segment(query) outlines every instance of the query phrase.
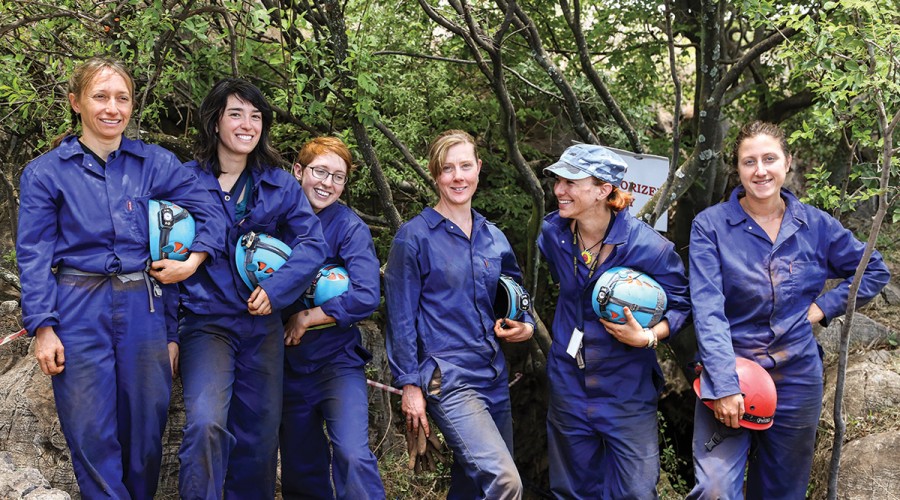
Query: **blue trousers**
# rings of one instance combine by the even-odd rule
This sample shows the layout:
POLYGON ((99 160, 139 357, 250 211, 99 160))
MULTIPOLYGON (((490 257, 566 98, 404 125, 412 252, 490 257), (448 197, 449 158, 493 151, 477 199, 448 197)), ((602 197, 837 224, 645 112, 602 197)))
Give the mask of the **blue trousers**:
POLYGON ((592 403, 585 398, 567 398, 552 390, 547 422, 549 466, 551 490, 555 498, 568 499, 592 498, 597 499, 657 499, 656 485, 659 478, 659 452, 656 410, 652 409, 633 413, 612 411, 615 402, 592 403))
POLYGON ((369 448, 367 388, 363 367, 349 367, 331 363, 310 374, 302 374, 292 371, 289 365, 285 365, 283 410, 280 437, 282 494, 285 499, 307 498, 368 499, 385 499, 385 493, 375 457, 369 448))
POLYGON ((821 409, 823 390, 821 383, 812 385, 788 383, 773 376, 776 380, 778 398, 773 426, 765 431, 752 431, 745 429, 725 431, 730 435, 709 451, 705 445, 715 432, 723 432, 723 426, 715 418, 713 411, 698 400, 695 410, 693 450, 696 484, 687 499, 744 499, 744 473, 747 468, 746 499, 803 499, 806 495, 812 463, 816 431, 821 409))
POLYGON ((426 409, 442 433, 455 458, 451 470, 451 484, 447 499, 466 499, 485 498, 493 500, 522 498, 523 486, 513 458, 513 435, 510 398, 506 377, 498 377, 490 386, 475 388, 471 385, 463 384, 456 388, 441 389, 440 394, 427 396, 426 409))
POLYGON ((188 314, 180 323, 181 352, 180 361, 186 413, 184 436, 179 453, 180 465, 179 488, 182 499, 219 499, 224 497, 239 499, 272 499, 275 493, 278 435, 281 412, 283 365, 283 332, 279 316, 275 314, 266 316, 199 316, 188 314))
POLYGON ((171 387, 171 370, 168 355, 162 300, 154 297, 155 313, 150 313, 148 292, 144 281, 121 282, 118 278, 66 275, 58 276, 57 303, 61 318, 55 330, 63 345, 66 362, 64 372, 51 378, 60 423, 71 453, 73 467, 83 499, 124 498, 151 499, 156 492, 162 456, 161 437, 165 427, 171 387))

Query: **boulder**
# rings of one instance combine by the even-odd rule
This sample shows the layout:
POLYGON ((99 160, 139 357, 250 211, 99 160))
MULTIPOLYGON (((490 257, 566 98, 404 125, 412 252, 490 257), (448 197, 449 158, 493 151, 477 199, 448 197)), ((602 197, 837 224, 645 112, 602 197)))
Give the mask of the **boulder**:
MULTIPOLYGON (((853 317, 853 325, 851 326, 849 346, 851 350, 867 349, 886 345, 889 338, 898 334, 896 330, 877 322, 856 311, 853 317)), ((817 339, 826 353, 838 353, 841 330, 846 319, 845 315, 835 319, 824 329, 818 328, 817 339)))
MULTIPOLYGON (((900 351, 892 351, 876 350, 849 357, 845 381, 842 411, 846 421, 861 420, 874 413, 881 412, 900 406, 900 351)), ((824 393, 822 425, 833 429, 833 410, 836 379, 836 365, 828 368, 826 372, 826 380, 824 393)))
POLYGON ((0 455, 0 498, 9 499, 52 500, 67 500, 71 498, 69 494, 57 489, 52 489, 49 482, 37 469, 29 467, 23 468, 17 468, 10 452, 2 451, 0 455))
POLYGON ((897 464, 900 453, 900 430, 893 430, 862 437, 844 445, 842 453, 840 474, 838 480, 838 498, 843 500, 900 499, 900 469, 897 464))

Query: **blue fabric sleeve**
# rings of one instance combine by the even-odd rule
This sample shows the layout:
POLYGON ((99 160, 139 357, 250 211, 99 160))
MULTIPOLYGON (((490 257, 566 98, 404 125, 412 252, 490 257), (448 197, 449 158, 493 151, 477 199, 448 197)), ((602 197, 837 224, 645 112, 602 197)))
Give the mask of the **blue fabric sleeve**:
POLYGON ((208 254, 207 262, 213 262, 224 255, 225 245, 226 223, 221 214, 218 203, 198 180, 191 169, 184 166, 178 161, 174 154, 161 148, 155 148, 156 151, 164 151, 161 155, 162 167, 162 175, 158 175, 156 180, 164 184, 158 188, 160 192, 158 198, 173 202, 186 209, 194 218, 196 225, 196 231, 191 250, 197 252, 204 252, 208 254))
POLYGON ((350 231, 346 232, 337 253, 342 259, 350 277, 350 288, 348 292, 326 302, 321 306, 323 311, 328 315, 335 318, 337 326, 342 329, 348 328, 354 323, 370 316, 377 308, 380 302, 380 264, 376 255, 372 238, 369 229, 363 224, 355 224, 350 231))
POLYGON ((689 256, 690 270, 689 279, 694 321, 699 352, 703 367, 701 375, 701 392, 703 399, 717 399, 741 393, 738 377, 735 368, 735 354, 732 346, 730 324, 725 315, 725 301, 718 248, 719 243, 703 226, 699 216, 692 225, 689 256))
MULTIPOLYGON (((821 323, 826 326, 832 319, 845 314, 849 295, 849 288, 858 265, 864 253, 866 244, 856 239, 850 230, 846 229, 834 218, 826 215, 827 227, 823 229, 830 240, 827 251, 828 278, 846 278, 842 282, 827 292, 821 295, 814 301, 824 313, 825 317, 821 323)), ((857 295, 857 307, 864 305, 880 292, 890 279, 890 273, 880 253, 875 249, 870 257, 863 275, 857 295)))
POLYGON ((686 277, 683 263, 680 257, 674 250, 674 244, 666 240, 659 253, 659 257, 654 265, 652 270, 647 272, 664 288, 667 299, 667 309, 663 316, 669 323, 670 334, 665 340, 666 342, 672 339, 684 326, 691 314, 691 305, 688 282, 686 277))
POLYGON ((260 285, 266 292, 273 309, 280 310, 292 304, 308 287, 327 257, 327 244, 324 238, 320 222, 313 212, 298 183, 290 176, 290 181, 281 188, 287 190, 285 197, 287 206, 278 224, 283 228, 280 232, 284 237, 283 241, 293 249, 288 261, 260 285))
POLYGON ((20 200, 16 251, 22 294, 23 324, 29 335, 34 335, 38 328, 46 326, 57 326, 59 322, 59 314, 56 309, 57 299, 57 282, 51 270, 52 259, 59 234, 56 201, 53 195, 35 174, 33 169, 26 168, 20 180, 20 200))
POLYGON ((401 228, 391 246, 385 273, 385 296, 388 312, 388 325, 386 341, 387 354, 394 377, 394 386, 401 387, 407 385, 418 385, 418 352, 416 322, 421 292, 421 278, 418 263, 418 250, 414 242, 407 240, 404 228, 401 228))

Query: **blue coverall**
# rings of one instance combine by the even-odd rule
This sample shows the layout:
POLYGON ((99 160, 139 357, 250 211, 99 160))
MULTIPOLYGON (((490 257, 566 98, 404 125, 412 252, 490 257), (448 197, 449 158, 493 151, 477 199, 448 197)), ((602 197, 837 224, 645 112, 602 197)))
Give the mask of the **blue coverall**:
MULTIPOLYGON (((426 398, 426 409, 442 432, 447 443, 454 453, 449 498, 521 498, 522 484, 513 459, 512 423, 506 362, 493 329, 494 321, 493 304, 501 272, 520 282, 521 274, 509 243, 501 231, 474 210, 471 236, 467 238, 460 228, 431 208, 427 208, 400 228, 391 247, 385 275, 385 293, 388 312, 387 351, 396 386, 414 385, 422 388, 426 398)), ((529 313, 521 321, 535 323, 529 313)))
POLYGON ((226 258, 204 267, 182 284, 182 317, 178 328, 181 341, 181 367, 186 413, 184 437, 179 453, 181 466, 178 484, 183 499, 205 498, 273 498, 275 490, 278 431, 281 413, 284 343, 280 310, 294 302, 307 287, 324 261, 327 249, 319 222, 294 177, 279 168, 253 169, 252 195, 246 216, 235 221, 235 198, 227 201, 216 177, 192 162, 188 165, 196 173, 200 186, 207 190, 218 203, 219 216, 226 221, 226 258), (251 292, 238 275, 234 260, 235 249, 238 239, 249 231, 269 234, 294 249, 286 263, 260 285, 267 293, 274 313, 264 316, 249 315, 247 301, 251 292))
POLYGON ((556 211, 545 217, 538 244, 560 289, 552 329, 553 341, 547 369, 551 392, 547 423, 551 490, 557 498, 643 499, 656 497, 656 486, 659 476, 659 455, 657 425, 657 399, 664 380, 654 350, 634 348, 620 342, 607 332, 592 309, 592 290, 601 273, 613 267, 624 266, 649 274, 662 286, 668 296, 665 315, 672 337, 680 330, 690 314, 688 287, 683 265, 672 244, 647 225, 631 216, 626 209, 615 214, 605 244, 613 245, 612 251, 589 278, 589 269, 579 257, 570 219, 561 218, 556 211), (575 358, 566 352, 575 327, 584 332, 583 347, 584 368, 579 368, 575 358))
POLYGON ((37 158, 26 167, 21 178, 17 252, 25 328, 32 334, 40 327, 52 326, 64 346, 65 370, 52 378, 57 410, 70 452, 82 498, 152 498, 156 490, 162 454, 161 436, 166 423, 171 383, 163 300, 144 272, 150 260, 148 206, 149 199, 170 200, 190 211, 197 224, 192 250, 207 252, 211 261, 218 261, 224 247, 222 222, 216 217, 212 198, 196 185, 196 178, 169 150, 123 137, 120 147, 108 157, 105 167, 82 147, 75 136, 69 136, 57 148, 37 158), (50 269, 59 268, 57 276, 50 269))
MULTIPOLYGON (((823 390, 823 369, 820 350, 807 317, 808 308, 815 302, 825 314, 824 324, 845 313, 851 278, 866 247, 834 218, 820 210, 802 203, 789 191, 781 189, 786 208, 775 244, 738 203, 745 190, 740 186, 733 191, 729 200, 701 212, 692 223, 690 252, 690 284, 699 352, 702 363, 701 390, 704 399, 717 399, 741 392, 735 369, 736 355, 755 361, 769 372, 777 388, 777 404, 773 426, 766 431, 735 430, 709 452, 705 445, 714 433, 726 431, 701 400, 696 403, 693 445, 696 485, 688 498, 742 498, 745 466, 751 453, 746 489, 747 498, 774 499, 804 499, 808 484, 823 390), (844 282, 822 294, 826 279, 843 278, 844 282)), ((878 251, 872 254, 858 292, 858 305, 863 305, 878 293, 891 277, 878 251)))
MULTIPOLYGON (((380 266, 368 226, 350 208, 334 202, 317 213, 329 248, 326 262, 344 266, 350 277, 349 291, 322 304, 323 312, 337 321, 334 325, 326 328, 306 331, 299 345, 285 347, 284 397, 280 435, 282 495, 286 498, 384 499, 385 494, 376 459, 369 447, 367 389, 364 366, 372 357, 361 344, 361 334, 355 322, 369 317, 380 304, 380 266), (326 423, 328 438, 322 429, 326 423)), ((284 319, 304 308, 299 302, 281 312, 284 319)))

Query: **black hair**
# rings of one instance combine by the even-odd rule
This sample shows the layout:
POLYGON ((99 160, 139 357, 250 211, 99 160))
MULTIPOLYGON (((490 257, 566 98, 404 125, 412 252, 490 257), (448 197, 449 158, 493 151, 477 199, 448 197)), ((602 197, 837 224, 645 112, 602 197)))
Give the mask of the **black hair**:
POLYGON ((245 80, 234 78, 225 78, 217 82, 202 101, 199 110, 200 127, 195 146, 195 158, 203 169, 212 172, 217 178, 221 172, 217 151, 219 140, 217 130, 218 122, 225 110, 229 96, 233 95, 244 102, 250 103, 259 110, 262 116, 262 129, 258 144, 249 155, 247 166, 257 170, 277 167, 281 162, 281 157, 271 144, 269 134, 274 118, 273 110, 262 93, 256 86, 245 80))

